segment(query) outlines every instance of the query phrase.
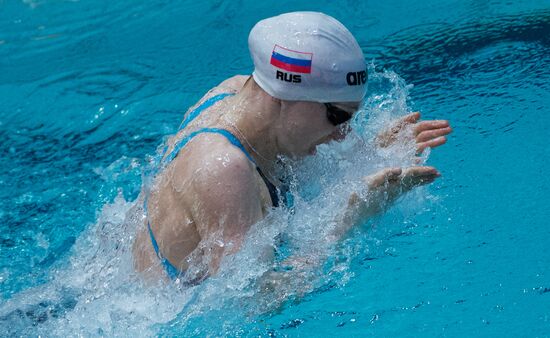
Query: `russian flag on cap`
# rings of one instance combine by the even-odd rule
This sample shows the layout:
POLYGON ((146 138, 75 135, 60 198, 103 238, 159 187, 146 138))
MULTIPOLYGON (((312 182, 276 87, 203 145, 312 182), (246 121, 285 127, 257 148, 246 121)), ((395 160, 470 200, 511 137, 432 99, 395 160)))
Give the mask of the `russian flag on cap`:
POLYGON ((301 52, 292 50, 276 45, 275 44, 272 54, 270 64, 278 68, 283 69, 290 72, 301 73, 311 73, 312 58, 313 53, 301 52))

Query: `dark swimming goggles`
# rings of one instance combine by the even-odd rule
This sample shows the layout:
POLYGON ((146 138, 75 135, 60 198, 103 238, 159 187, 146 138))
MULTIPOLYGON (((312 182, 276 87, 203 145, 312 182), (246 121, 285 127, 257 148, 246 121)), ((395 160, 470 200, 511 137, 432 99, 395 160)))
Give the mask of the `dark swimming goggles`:
POLYGON ((327 111, 327 118, 333 125, 337 126, 344 123, 348 121, 352 118, 352 113, 346 111, 335 106, 330 103, 324 103, 325 106, 327 111))

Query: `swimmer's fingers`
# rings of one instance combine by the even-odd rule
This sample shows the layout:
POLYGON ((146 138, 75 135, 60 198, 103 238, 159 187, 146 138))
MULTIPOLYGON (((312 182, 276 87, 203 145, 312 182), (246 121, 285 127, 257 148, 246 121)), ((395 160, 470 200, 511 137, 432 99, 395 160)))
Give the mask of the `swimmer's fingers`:
POLYGON ((409 125, 417 123, 420 118, 420 113, 418 112, 413 112, 399 119, 393 123, 389 131, 393 134, 397 134, 404 128, 409 125))
POLYGON ((424 131, 420 133, 416 136, 416 139, 417 143, 420 143, 429 141, 441 136, 444 136, 449 134, 453 131, 451 127, 444 127, 446 128, 433 129, 424 131))
POLYGON ((440 174, 435 167, 427 166, 412 166, 414 167, 409 167, 402 170, 401 177, 404 178, 408 177, 415 178, 433 177, 435 178, 439 176, 440 176, 440 174))
POLYGON ((410 167, 403 170, 400 176, 401 180, 401 185, 404 191, 410 190, 415 187, 433 182, 441 174, 434 167, 424 166, 416 166, 414 167, 410 167))
POLYGON ((416 124, 414 128, 414 135, 417 136, 422 132, 431 130, 438 129, 446 128, 450 126, 448 121, 446 120, 425 120, 427 121, 422 121, 416 124))
POLYGON ((415 187, 432 182, 440 175, 434 167, 416 166, 403 169, 399 168, 387 168, 369 176, 365 177, 368 189, 368 194, 366 199, 362 205, 361 201, 357 193, 350 198, 349 207, 354 207, 361 206, 360 211, 361 217, 367 217, 364 215, 372 215, 382 211, 394 202, 399 196, 415 187))
POLYGON ((414 112, 403 117, 391 123, 389 127, 385 129, 378 135, 377 140, 378 144, 382 147, 386 147, 390 145, 396 141, 398 136, 402 131, 404 129, 411 125, 413 125, 419 120, 420 116, 420 112, 414 112))
POLYGON ((395 182, 398 180, 402 172, 401 168, 396 167, 394 168, 387 168, 383 169, 376 173, 368 176, 364 178, 365 181, 369 189, 373 189, 384 186, 388 183, 395 182))
POLYGON ((441 137, 437 137, 434 139, 424 142, 417 143, 417 154, 419 154, 423 152, 426 148, 434 148, 441 145, 445 144, 447 140, 445 136, 439 136, 441 137))
POLYGON ((405 116, 400 119, 400 122, 402 125, 411 124, 417 123, 420 118, 420 113, 418 112, 414 112, 405 116))

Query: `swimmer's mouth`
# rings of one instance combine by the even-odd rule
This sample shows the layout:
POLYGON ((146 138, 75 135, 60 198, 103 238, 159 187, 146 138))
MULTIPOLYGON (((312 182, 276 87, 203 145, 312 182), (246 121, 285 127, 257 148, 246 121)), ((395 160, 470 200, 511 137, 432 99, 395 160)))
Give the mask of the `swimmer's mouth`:
POLYGON ((349 127, 340 127, 331 134, 319 140, 308 152, 308 154, 313 155, 315 155, 317 151, 316 149, 318 145, 323 144, 329 143, 333 141, 340 142, 345 139, 346 136, 349 131, 349 127))

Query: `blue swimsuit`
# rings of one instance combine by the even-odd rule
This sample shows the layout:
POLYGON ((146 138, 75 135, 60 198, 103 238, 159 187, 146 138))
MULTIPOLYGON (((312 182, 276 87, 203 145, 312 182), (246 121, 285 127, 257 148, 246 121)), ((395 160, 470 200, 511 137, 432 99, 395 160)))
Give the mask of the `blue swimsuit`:
MULTIPOLYGON (((180 150, 196 136, 202 133, 213 133, 222 135, 233 145, 239 148, 256 167, 256 169, 264 181, 269 191, 272 203, 274 207, 279 207, 279 193, 277 189, 265 176, 256 164, 254 160, 246 150, 240 141, 231 133, 225 129, 213 128, 202 128, 188 135, 175 144, 172 152, 165 156, 161 162, 161 167, 166 167, 178 154, 180 150)), ((224 93, 212 97, 206 100, 200 105, 186 116, 178 130, 178 132, 185 128, 189 123, 199 116, 201 112, 228 96, 235 95, 230 93, 224 93)), ((161 254, 160 249, 152 231, 149 221, 148 220, 147 225, 152 244, 156 254, 165 268, 168 275, 171 279, 177 278, 182 272, 171 263, 161 254)), ((147 196, 144 202, 144 210, 147 215, 147 196)), ((167 148, 164 149, 166 153, 167 148)))

